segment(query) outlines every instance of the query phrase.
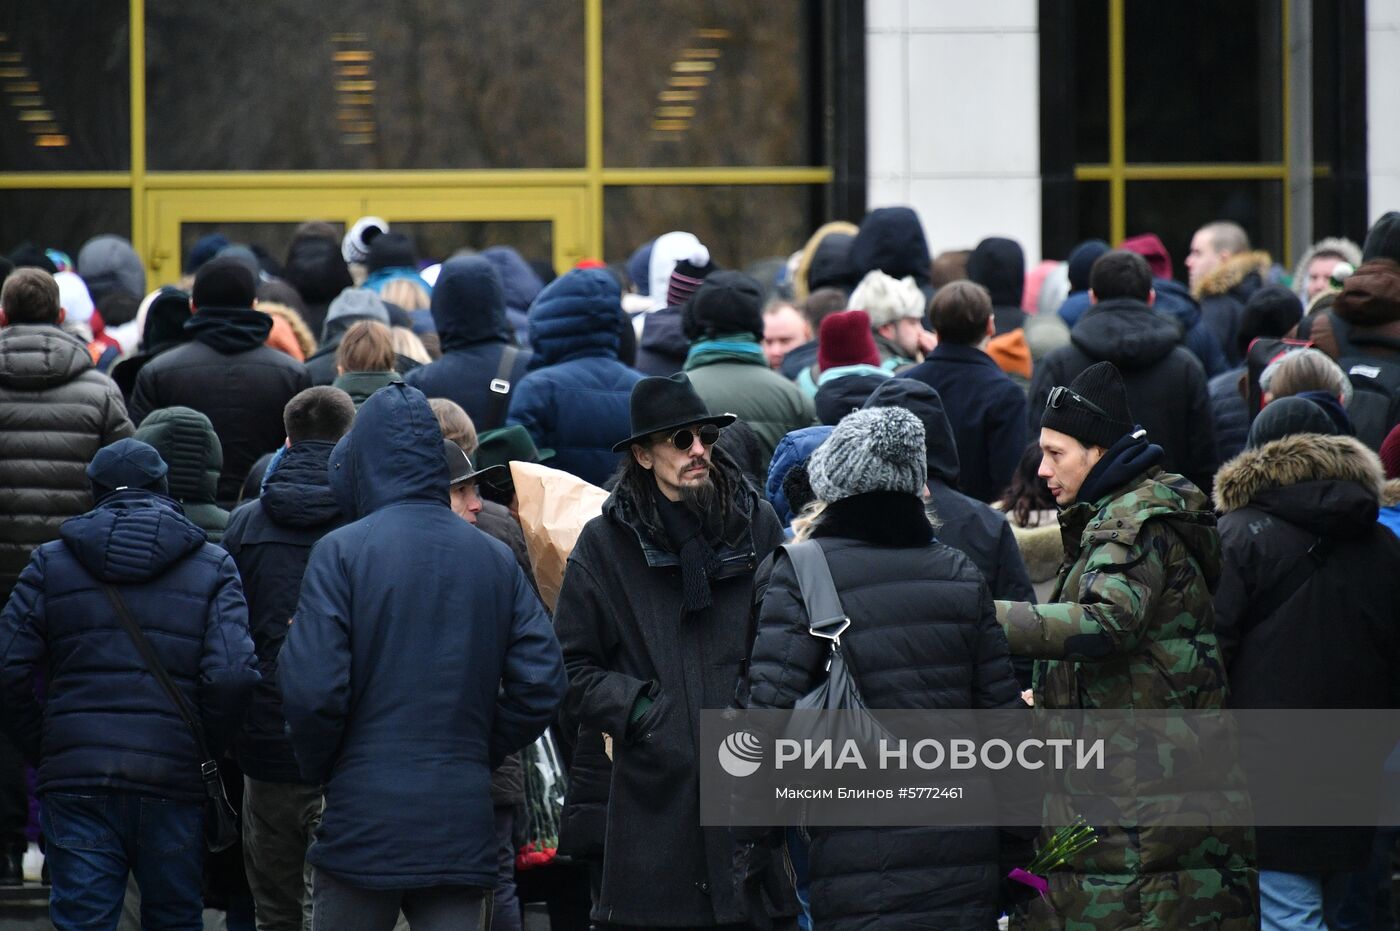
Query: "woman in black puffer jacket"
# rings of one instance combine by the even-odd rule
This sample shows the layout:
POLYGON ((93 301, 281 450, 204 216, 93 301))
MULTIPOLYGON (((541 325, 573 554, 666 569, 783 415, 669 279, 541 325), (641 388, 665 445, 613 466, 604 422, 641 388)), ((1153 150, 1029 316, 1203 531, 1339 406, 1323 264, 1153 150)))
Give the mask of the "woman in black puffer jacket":
MULTIPOLYGON (((812 486, 825 509, 796 523, 799 538, 816 539, 826 555, 850 626, 842 638, 843 649, 868 707, 878 709, 1023 708, 1004 636, 983 578, 963 554, 935 541, 922 499, 926 478, 924 429, 917 417, 903 408, 872 408, 847 415, 812 456, 808 467, 812 486)), ((1008 868, 1030 860, 1029 845, 1007 845, 996 828, 913 828, 811 828, 810 869, 811 912, 816 928, 886 928, 991 929, 1000 913, 999 890, 1008 868)), ((764 596, 750 667, 750 708, 789 708, 821 680, 828 643, 810 635, 801 592, 789 561, 767 564, 757 582, 764 596)))

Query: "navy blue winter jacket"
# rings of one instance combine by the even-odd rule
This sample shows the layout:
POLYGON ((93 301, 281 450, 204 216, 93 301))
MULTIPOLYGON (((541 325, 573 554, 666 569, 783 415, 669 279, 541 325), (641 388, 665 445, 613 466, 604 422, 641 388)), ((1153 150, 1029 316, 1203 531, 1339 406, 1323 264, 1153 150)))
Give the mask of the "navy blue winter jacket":
MULTIPOLYGON (((490 391, 490 384, 498 377, 502 353, 513 343, 512 329, 507 320, 505 300, 499 275, 489 261, 478 256, 451 259, 444 263, 432 293, 431 310, 443 353, 440 359, 405 374, 405 381, 428 396, 449 398, 464 408, 479 432, 503 426, 510 396, 490 391)), ((527 370, 532 357, 529 351, 520 350, 506 378, 512 392, 527 370)))
POLYGON ((1176 320, 1183 330, 1183 345, 1201 361, 1208 379, 1226 370, 1229 366, 1224 352, 1214 331, 1204 323, 1199 303, 1192 297, 1186 286, 1174 280, 1153 278, 1153 287, 1156 297, 1153 306, 1155 310, 1169 315, 1176 320))
POLYGON ((239 576, 232 558, 183 515, 177 503, 154 492, 130 490, 107 495, 93 510, 64 522, 59 539, 36 548, 0 618, 0 723, 38 768, 38 792, 106 789, 188 801, 204 799, 196 743, 115 613, 100 583, 112 583, 200 721, 212 753, 218 754, 233 738, 258 678, 239 576), (35 676, 43 669, 45 698, 36 698, 35 676))
POLYGON ((310 439, 289 447, 266 478, 260 497, 234 511, 221 543, 233 557, 243 580, 249 611, 250 627, 262 679, 255 690, 245 725, 236 745, 239 764, 247 776, 268 782, 297 783, 302 781, 290 743, 286 735, 277 676, 279 655, 295 610, 311 548, 322 536, 342 523, 339 506, 330 489, 327 463, 334 444, 310 439))
POLYGON ((896 376, 912 378, 927 384, 940 394, 956 439, 961 476, 958 487, 964 493, 984 502, 996 502, 1007 486, 1027 443, 1027 401, 1024 393, 984 351, 973 347, 941 342, 923 363, 896 376))
POLYGON ((619 332, 624 323, 619 288, 611 275, 600 269, 583 269, 569 272, 542 290, 529 312, 530 343, 534 348, 533 369, 513 390, 507 422, 525 426, 538 448, 554 449, 555 457, 551 465, 601 487, 616 470, 619 456, 611 448, 631 434, 629 401, 632 388, 643 376, 617 360, 619 332))
POLYGON ((538 275, 515 249, 509 246, 494 246, 482 251, 480 255, 495 267, 501 280, 506 306, 507 317, 518 343, 528 348, 534 348, 528 341, 528 312, 533 302, 544 286, 538 275))
POLYGON ((410 888, 449 885, 493 887, 497 871, 497 845, 490 788, 491 768, 532 741, 548 726, 566 690, 561 651, 549 621, 509 549, 454 514, 448 506, 448 471, 438 424, 421 392, 396 383, 376 392, 359 411, 352 432, 338 443, 330 459, 331 485, 343 513, 354 521, 324 536, 312 550, 294 619, 281 653, 279 681, 294 750, 304 779, 325 786, 325 809, 308 861, 345 882, 368 888, 410 888))

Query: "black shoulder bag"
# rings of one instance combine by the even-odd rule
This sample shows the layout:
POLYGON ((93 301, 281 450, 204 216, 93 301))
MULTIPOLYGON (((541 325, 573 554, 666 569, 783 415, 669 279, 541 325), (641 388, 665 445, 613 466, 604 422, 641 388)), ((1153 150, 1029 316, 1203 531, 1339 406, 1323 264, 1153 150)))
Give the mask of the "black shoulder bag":
POLYGON ((781 545, 794 568, 808 619, 809 634, 830 642, 824 680, 796 702, 793 709, 795 713, 783 736, 794 739, 817 741, 831 739, 839 745, 849 738, 863 747, 873 747, 886 732, 866 707, 852 672, 842 652, 840 638, 851 623, 842 606, 824 552, 815 540, 781 545), (825 712, 843 712, 837 716, 825 712))
POLYGON ((507 345, 502 350, 496 375, 489 384, 491 394, 488 430, 504 425, 512 383, 510 378, 520 351, 515 345, 507 345))
POLYGON ((201 729, 184 697, 179 691, 164 668, 150 643, 132 617, 120 595, 112 585, 103 583, 103 587, 131 639, 141 654, 148 669, 155 677, 194 737, 201 762, 200 773, 207 797, 204 824, 204 834, 207 847, 212 852, 220 852, 234 845, 240 839, 237 815, 227 799, 221 779, 218 764, 210 753, 201 729))

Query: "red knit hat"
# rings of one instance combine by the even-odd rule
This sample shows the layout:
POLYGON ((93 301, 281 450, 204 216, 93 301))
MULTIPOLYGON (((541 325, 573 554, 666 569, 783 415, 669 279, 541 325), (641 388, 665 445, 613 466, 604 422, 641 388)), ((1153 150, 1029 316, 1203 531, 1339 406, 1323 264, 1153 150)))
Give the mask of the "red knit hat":
POLYGON ((1381 445, 1379 453, 1387 480, 1400 478, 1400 425, 1396 425, 1389 433, 1381 445))
POLYGON ((872 333, 869 315, 863 310, 849 310, 829 314, 821 321, 819 333, 818 367, 821 372, 836 367, 864 364, 879 366, 881 361, 872 333))

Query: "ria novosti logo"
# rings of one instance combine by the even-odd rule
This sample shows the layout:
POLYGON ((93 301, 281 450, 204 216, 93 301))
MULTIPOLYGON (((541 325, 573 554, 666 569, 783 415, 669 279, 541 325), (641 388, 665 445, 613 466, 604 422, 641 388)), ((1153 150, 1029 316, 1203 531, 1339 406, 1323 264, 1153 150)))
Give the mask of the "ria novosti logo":
POLYGON ((761 741, 751 733, 744 730, 730 734, 721 744, 718 751, 719 762, 722 768, 730 776, 742 778, 754 774, 762 765, 763 749, 761 741))

